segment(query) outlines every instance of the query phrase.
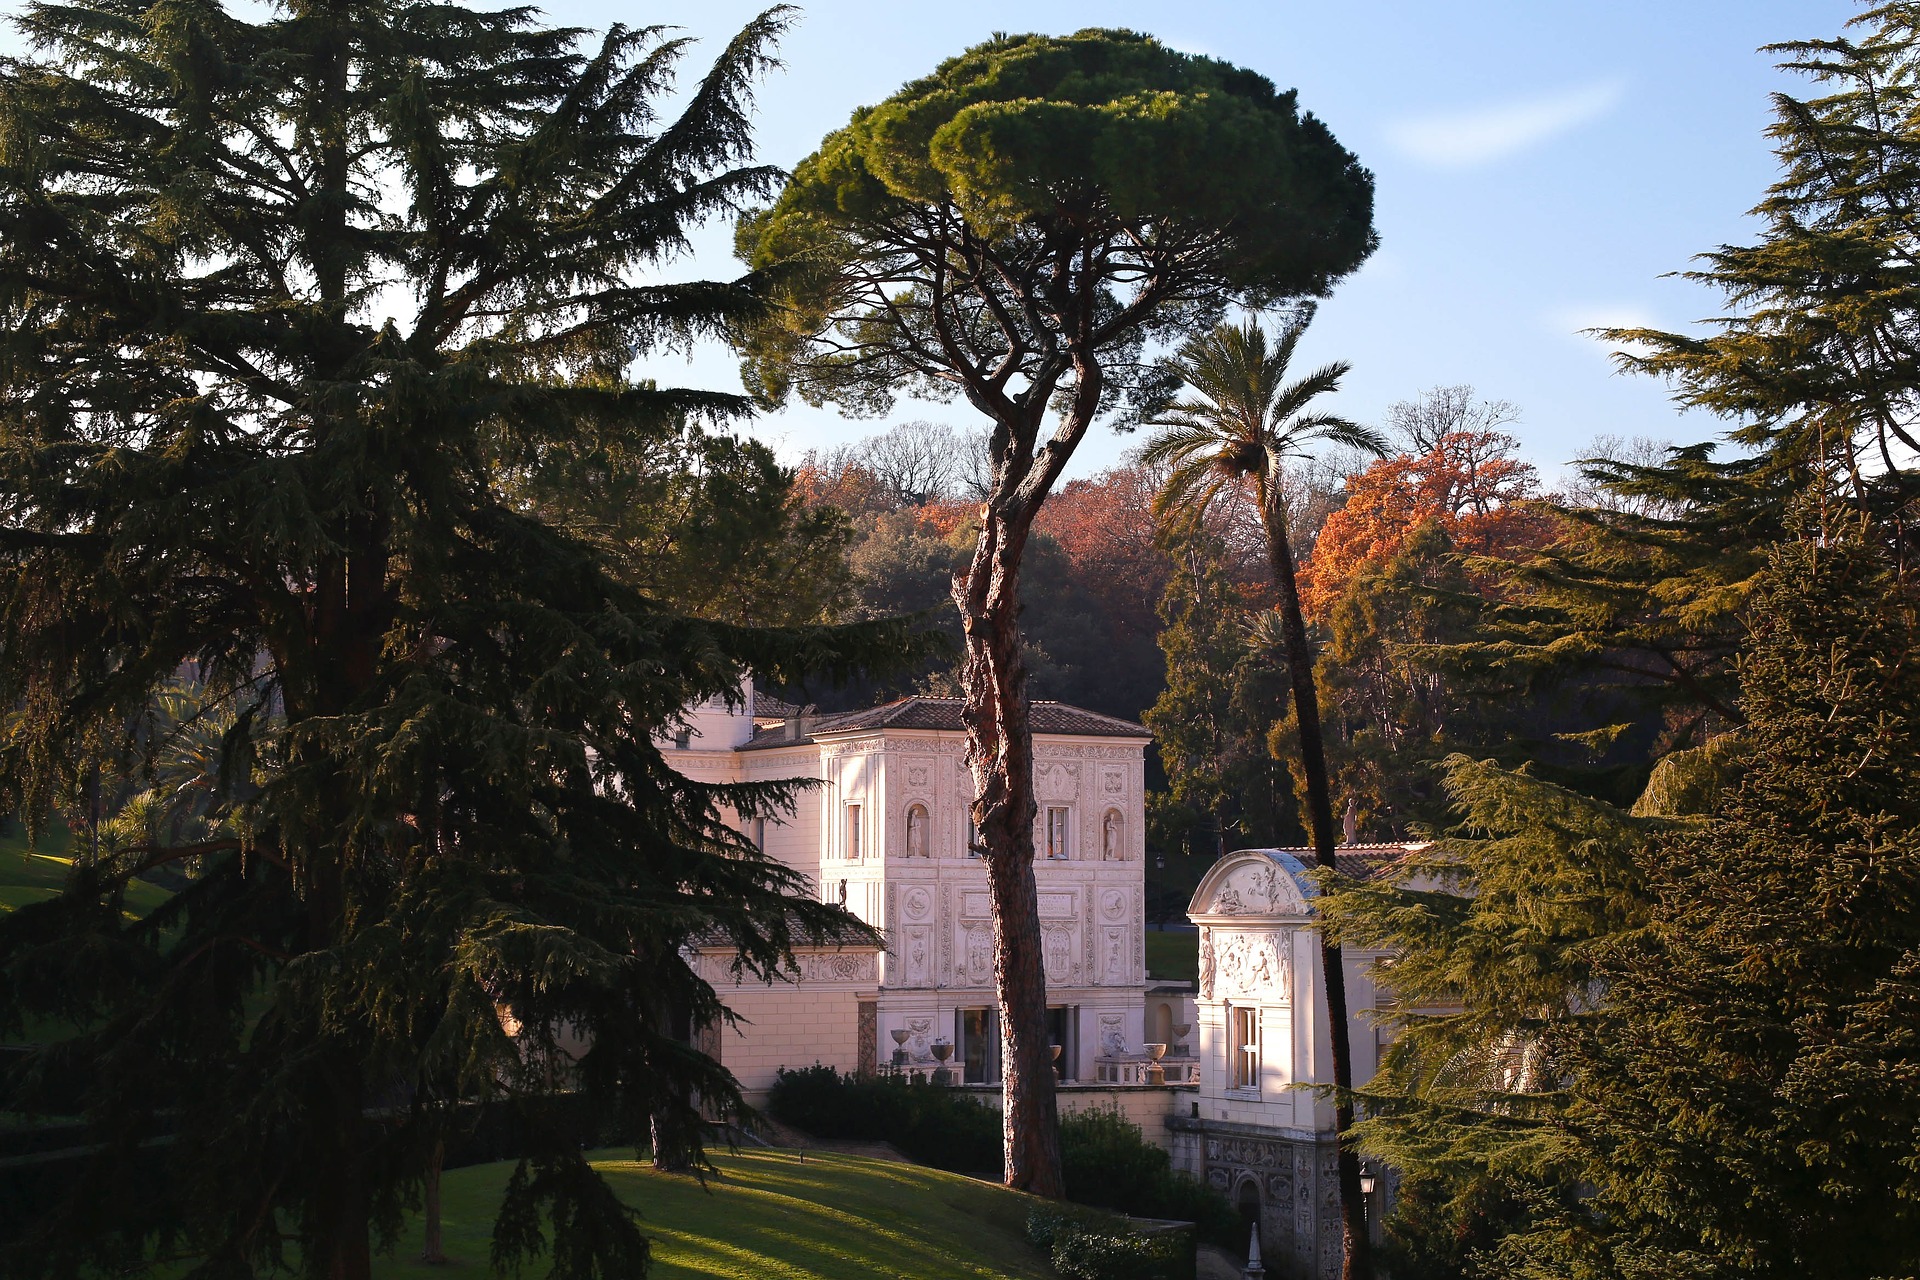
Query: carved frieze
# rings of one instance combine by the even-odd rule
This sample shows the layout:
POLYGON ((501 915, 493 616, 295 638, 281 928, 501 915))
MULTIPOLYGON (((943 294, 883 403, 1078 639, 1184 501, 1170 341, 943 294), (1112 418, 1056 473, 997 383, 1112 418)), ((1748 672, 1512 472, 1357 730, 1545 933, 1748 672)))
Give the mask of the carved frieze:
POLYGON ((966 981, 974 985, 986 985, 993 980, 992 934, 990 925, 979 924, 966 927, 964 931, 964 964, 960 976, 966 981))
POLYGON ((1207 908, 1208 913, 1220 915, 1258 915, 1296 913, 1305 911, 1304 901, 1298 890, 1278 866, 1263 857, 1259 862, 1235 869, 1216 890, 1212 901, 1207 908))
POLYGON ((1201 998, 1205 1000, 1241 998, 1276 1004, 1291 1001, 1290 931, 1243 933, 1216 929, 1202 941, 1201 998))
POLYGON ((1123 927, 1110 927, 1103 930, 1101 982, 1107 985, 1127 985, 1130 981, 1129 963, 1128 930, 1123 927))
POLYGON ((911 987, 922 987, 931 985, 932 948, 931 929, 924 925, 908 925, 903 927, 903 985, 911 987))
POLYGON ((1063 800, 1074 798, 1079 790, 1079 768, 1077 764, 1049 763, 1036 766, 1037 791, 1043 799, 1063 800))
MULTIPOLYGON (((781 976, 787 981, 799 985, 828 982, 876 982, 878 974, 878 958, 875 952, 864 951, 835 951, 801 952, 781 976)), ((732 952, 702 952, 696 968, 702 978, 715 985, 730 984, 739 985, 756 980, 735 971, 732 952)))
POLYGON ((1054 984, 1064 984, 1073 977, 1072 952, 1072 934, 1070 928, 1057 925, 1043 929, 1043 959, 1047 982, 1054 984))

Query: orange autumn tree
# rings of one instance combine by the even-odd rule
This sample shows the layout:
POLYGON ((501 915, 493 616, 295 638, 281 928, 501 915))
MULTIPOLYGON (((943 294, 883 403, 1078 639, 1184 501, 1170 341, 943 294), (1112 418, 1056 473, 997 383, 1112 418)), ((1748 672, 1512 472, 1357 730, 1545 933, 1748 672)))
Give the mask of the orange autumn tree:
POLYGON ((1541 496, 1537 469, 1515 456, 1520 443, 1512 436, 1493 430, 1455 430, 1444 433, 1427 453, 1382 459, 1348 481, 1347 503, 1326 520, 1301 577, 1301 602, 1308 616, 1321 616, 1357 576, 1384 567, 1423 523, 1432 522, 1444 529, 1459 552, 1502 559, 1519 550, 1539 546, 1553 537, 1552 519, 1532 502, 1541 496))

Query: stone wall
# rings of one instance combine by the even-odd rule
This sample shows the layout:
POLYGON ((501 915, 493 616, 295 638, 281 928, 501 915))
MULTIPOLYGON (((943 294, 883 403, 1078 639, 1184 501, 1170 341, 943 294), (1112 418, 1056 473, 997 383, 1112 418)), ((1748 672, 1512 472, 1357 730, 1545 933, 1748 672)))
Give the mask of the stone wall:
POLYGON ((780 1067, 803 1068, 818 1062, 845 1072, 859 1071, 873 1053, 873 1003, 876 998, 876 953, 872 948, 799 948, 790 981, 767 983, 736 980, 729 972, 730 952, 702 952, 698 958, 700 973, 741 1021, 733 1027, 720 1027, 713 1039, 719 1061, 735 1076, 751 1104, 762 1105, 780 1067))
POLYGON ((1338 1280, 1343 1253, 1334 1137, 1304 1131, 1289 1135, 1270 1127, 1175 1117, 1168 1120, 1175 1167, 1196 1175, 1237 1206, 1257 1203, 1267 1275, 1275 1280, 1338 1280))

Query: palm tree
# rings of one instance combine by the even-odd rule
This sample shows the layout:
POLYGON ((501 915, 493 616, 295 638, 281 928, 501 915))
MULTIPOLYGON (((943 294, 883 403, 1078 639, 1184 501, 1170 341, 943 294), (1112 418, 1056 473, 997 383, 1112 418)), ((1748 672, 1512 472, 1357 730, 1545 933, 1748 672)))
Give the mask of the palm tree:
MULTIPOLYGON (((1307 304, 1290 312, 1272 343, 1258 321, 1222 325, 1185 343, 1167 365, 1195 395, 1177 401, 1155 419, 1159 430, 1145 448, 1145 461, 1169 468, 1155 507, 1163 516, 1176 510, 1196 519, 1225 495, 1250 489, 1259 509, 1279 598, 1279 622, 1290 675, 1316 862, 1329 870, 1335 867, 1334 826, 1314 672, 1314 652, 1302 619, 1282 480, 1285 466, 1314 442, 1335 443, 1381 455, 1386 441, 1374 430, 1311 407, 1320 397, 1335 392, 1351 365, 1330 363, 1295 382, 1286 381, 1287 371, 1315 310, 1307 304)), ((1346 1280, 1366 1280, 1372 1274, 1358 1157, 1346 1138, 1353 1120, 1351 1059, 1341 947, 1322 936, 1322 956, 1334 1071, 1346 1280)))

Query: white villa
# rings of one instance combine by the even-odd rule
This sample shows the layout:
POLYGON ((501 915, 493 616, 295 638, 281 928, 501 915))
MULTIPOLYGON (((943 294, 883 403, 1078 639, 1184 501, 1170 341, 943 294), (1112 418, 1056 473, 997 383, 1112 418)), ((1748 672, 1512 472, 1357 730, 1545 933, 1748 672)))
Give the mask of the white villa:
MULTIPOLYGON (((985 863, 969 851, 971 788, 957 700, 915 696, 851 714, 815 715, 758 695, 749 684, 738 706, 715 700, 694 709, 667 756, 677 770, 704 781, 815 778, 789 822, 757 824, 749 834, 764 851, 807 875, 821 895, 886 933, 886 951, 839 947, 809 948, 790 986, 740 986, 721 951, 702 955, 703 974, 750 1024, 744 1035, 720 1037, 719 1057, 752 1095, 769 1088, 777 1068, 823 1062, 847 1070, 871 1070, 890 1062, 899 1039, 915 1064, 932 1064, 936 1044, 952 1046, 953 1067, 967 1083, 998 1082, 998 1028, 992 969, 991 918, 985 863)), ((1036 877, 1053 1040, 1063 1047, 1058 1064, 1064 1080, 1094 1080, 1098 1058, 1140 1053, 1146 1008, 1143 958, 1144 750, 1151 738, 1144 727, 1062 704, 1037 701, 1033 710, 1038 799, 1036 877)))
MULTIPOLYGON (((1117 1106, 1169 1151, 1175 1165, 1210 1183, 1259 1224, 1269 1275, 1315 1280, 1339 1275, 1340 1245, 1331 1104, 1306 1087, 1332 1080, 1308 849, 1242 850, 1223 857, 1202 880, 1188 912, 1199 931, 1199 983, 1149 983, 1144 970, 1144 751, 1151 738, 1144 727, 1057 702, 1034 704, 1039 916, 1063 1110, 1117 1106)), ((763 1097, 779 1068, 825 1063, 843 1071, 932 1070, 950 1053, 953 1082, 995 1103, 1000 1071, 985 863, 968 851, 971 791, 957 700, 914 696, 860 712, 820 716, 756 694, 749 684, 735 706, 716 700, 692 710, 666 757, 687 776, 716 781, 813 778, 792 819, 748 831, 762 850, 804 873, 824 900, 838 902, 885 934, 886 947, 822 946, 803 949, 787 982, 741 982, 721 948, 697 954, 702 973, 747 1025, 736 1032, 707 1032, 702 1047, 730 1069, 751 1097, 763 1097)), ((1345 955, 1356 1081, 1371 1077, 1391 1029, 1369 1016, 1392 1002, 1370 979, 1371 954, 1345 955)), ((1347 844, 1338 855, 1344 873, 1377 875, 1418 846, 1347 844)), ((1377 1220, 1387 1192, 1384 1177, 1369 1198, 1377 1220)))

